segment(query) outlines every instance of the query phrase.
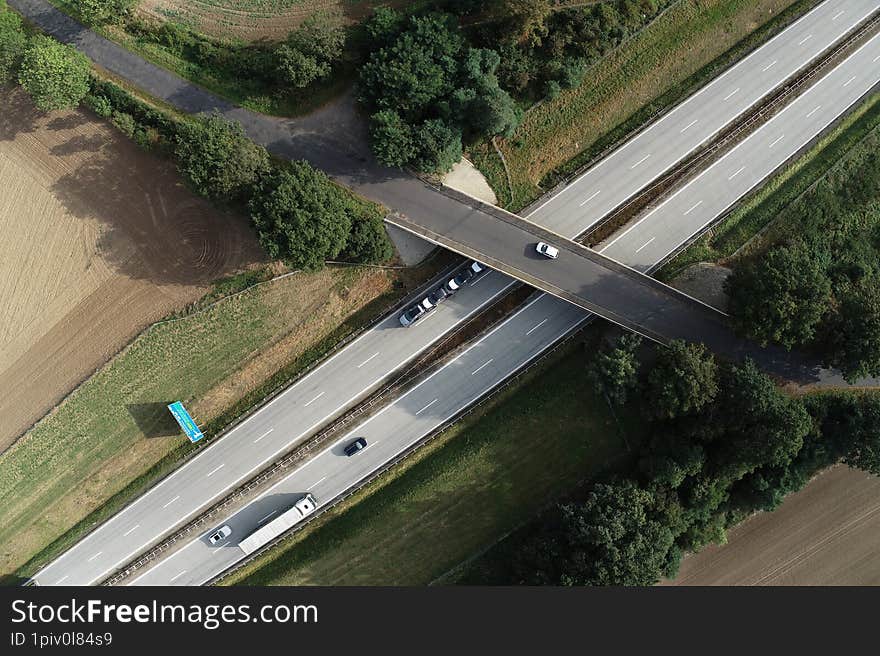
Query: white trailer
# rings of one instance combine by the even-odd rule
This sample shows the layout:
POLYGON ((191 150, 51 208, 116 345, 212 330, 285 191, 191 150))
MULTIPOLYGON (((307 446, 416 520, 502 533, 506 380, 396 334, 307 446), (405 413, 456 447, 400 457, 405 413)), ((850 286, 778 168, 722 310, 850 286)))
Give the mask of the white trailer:
POLYGON ((260 528, 241 541, 238 545, 244 553, 249 555, 284 533, 306 517, 314 512, 316 508, 316 500, 312 494, 308 493, 296 502, 292 507, 264 526, 260 528))

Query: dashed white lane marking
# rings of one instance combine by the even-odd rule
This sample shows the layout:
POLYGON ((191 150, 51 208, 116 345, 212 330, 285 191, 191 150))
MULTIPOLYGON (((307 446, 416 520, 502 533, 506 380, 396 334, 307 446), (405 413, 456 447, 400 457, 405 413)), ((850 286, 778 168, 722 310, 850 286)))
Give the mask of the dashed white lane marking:
POLYGON ((685 216, 689 214, 695 209, 700 206, 703 202, 704 201, 700 200, 690 208, 686 211, 684 213, 685 216))
POLYGON ((873 59, 872 62, 878 62, 876 61, 880 60, 880 55, 879 55, 873 59))
POLYGON ((320 479, 316 481, 306 488, 310 490, 325 480, 326 480, 327 476, 325 476, 320 479))
POLYGON ((186 573, 186 570, 182 571, 170 579, 169 578, 169 582, 172 582, 186 573))
POLYGON ((206 477, 210 477, 211 476, 225 466, 225 462, 214 469, 206 475, 206 477))
POLYGON ((682 129, 681 128, 680 133, 683 133, 698 122, 697 118, 690 123, 682 129))
POLYGON ((728 182, 734 178, 744 171, 746 167, 742 166, 728 178, 728 182))
POLYGON ((357 366, 358 370, 359 369, 368 363, 373 359, 379 355, 378 351, 377 353, 374 354, 357 366))
POLYGON ((766 72, 776 64, 778 60, 774 60, 762 69, 762 72, 766 72))
POLYGON ((851 82, 855 80, 857 76, 853 76, 843 84, 843 88, 844 87, 848 86, 851 82))
POLYGON ((176 501, 181 497, 179 495, 175 497, 163 506, 163 509, 166 508, 176 501))
POLYGON ((731 98, 740 91, 740 88, 736 88, 726 96, 722 99, 725 101, 729 100, 731 98))
POLYGON ((596 191, 586 199, 580 203, 581 207, 597 196, 600 192, 601 191, 596 191))
POLYGON ((304 404, 304 407, 307 407, 315 401, 322 397, 322 396, 326 393, 322 391, 308 402, 304 404))
POLYGON ((769 144, 769 148, 772 148, 783 139, 785 135, 782 135, 769 144))
POLYGON ((809 34, 803 39, 799 42, 798 43, 799 46, 804 44, 809 40, 812 38, 812 34, 809 34))
POLYGON ((842 10, 840 11, 832 17, 832 21, 836 21, 839 17, 845 13, 846 12, 842 10))
POLYGON ((493 361, 493 358, 491 358, 471 373, 471 375, 474 375, 487 366, 493 361))
POLYGON ((271 517, 278 512, 277 510, 273 510, 273 511, 266 515, 258 521, 258 525, 264 523, 267 519, 271 517))
POLYGON ((136 525, 123 534, 123 538, 127 536, 136 530, 140 525, 138 524, 136 525))
POLYGON ((69 578, 69 575, 65 575, 65 576, 58 580, 55 585, 59 585, 68 578, 69 578))
POLYGON ((653 237, 650 239, 640 247, 636 250, 636 254, 642 250, 655 240, 655 237, 653 237))
POLYGON ((96 553, 87 559, 87 562, 91 562, 92 561, 98 557, 104 552, 101 551, 96 553))
POLYGON ((549 320, 546 318, 534 326, 524 334, 529 335, 533 332, 539 328, 545 323, 549 320))
POLYGON ((821 107, 821 105, 816 107, 808 113, 807 113, 806 117, 808 118, 810 117, 818 111, 821 107))
POLYGON ((414 414, 418 415, 421 414, 423 411, 430 407, 439 400, 435 398, 435 399, 423 407, 414 414))
POLYGON ((258 442, 268 435, 273 432, 274 428, 270 428, 269 430, 264 433, 254 440, 254 444, 258 442))
POLYGON ((650 156, 650 154, 648 154, 641 159, 630 167, 631 170, 635 168, 647 160, 650 156))

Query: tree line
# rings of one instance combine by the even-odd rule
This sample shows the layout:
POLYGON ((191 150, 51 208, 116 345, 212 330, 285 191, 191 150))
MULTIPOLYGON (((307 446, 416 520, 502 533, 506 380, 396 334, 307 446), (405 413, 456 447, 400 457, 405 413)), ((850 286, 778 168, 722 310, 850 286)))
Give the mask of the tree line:
POLYGON ((639 404, 650 419, 650 435, 625 473, 606 476, 554 508, 495 555, 504 563, 495 583, 574 585, 649 585, 676 574, 683 552, 696 551, 711 542, 724 542, 727 528, 759 510, 774 510, 788 494, 803 487, 818 471, 840 462, 880 476, 880 395, 847 393, 789 397, 750 362, 736 365, 718 362, 703 346, 678 342, 657 350, 655 362, 647 372, 638 372, 637 341, 626 336, 589 363, 596 389, 617 404, 625 400, 620 391, 638 395, 639 404))
POLYGON ((8 10, 4 2, 0 7, 0 83, 18 82, 42 111, 77 107, 83 101, 96 113, 111 120, 114 125, 144 148, 160 150, 174 159, 178 169, 194 191, 206 198, 246 210, 268 256, 282 260, 293 268, 316 269, 329 259, 341 258, 353 262, 383 262, 394 254, 382 222, 382 211, 375 205, 357 198, 305 162, 287 162, 273 159, 265 149, 248 138, 240 125, 217 114, 179 120, 136 99, 115 84, 92 77, 89 60, 75 50, 47 36, 27 33, 18 15, 8 10))
POLYGON ((487 3, 460 0, 438 3, 449 11, 405 12, 379 7, 365 25, 368 55, 359 75, 359 103, 370 115, 372 148, 379 161, 389 166, 410 167, 423 172, 447 172, 461 157, 464 145, 497 136, 511 137, 521 121, 525 104, 541 97, 553 98, 563 90, 579 86, 589 65, 653 18, 669 3, 656 0, 606 2, 584 7, 555 9, 549 0, 497 0, 487 3))

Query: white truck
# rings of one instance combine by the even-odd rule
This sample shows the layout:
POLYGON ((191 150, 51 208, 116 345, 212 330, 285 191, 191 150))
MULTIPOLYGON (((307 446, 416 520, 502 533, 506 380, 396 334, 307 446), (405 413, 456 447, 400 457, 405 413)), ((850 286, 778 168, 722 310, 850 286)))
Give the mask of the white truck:
POLYGON ((311 493, 308 493, 300 499, 289 509, 241 541, 238 545, 245 554, 251 554, 282 534, 315 511, 317 506, 315 498, 311 493))

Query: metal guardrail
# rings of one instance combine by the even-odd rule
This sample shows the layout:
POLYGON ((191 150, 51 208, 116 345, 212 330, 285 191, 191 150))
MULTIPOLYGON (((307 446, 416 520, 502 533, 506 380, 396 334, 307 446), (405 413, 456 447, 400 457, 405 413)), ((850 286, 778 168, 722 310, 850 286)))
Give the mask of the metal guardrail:
POLYGON ((752 130, 774 115, 797 95, 805 90, 805 85, 836 62, 840 55, 880 26, 880 12, 876 12, 858 27, 843 41, 827 49, 814 64, 794 78, 767 94, 750 108, 741 114, 742 120, 731 129, 719 133, 706 147, 675 165, 656 180, 616 207, 599 222, 574 239, 580 243, 588 241, 590 237, 600 231, 623 212, 640 202, 646 202, 642 212, 651 206, 651 194, 671 185, 680 186, 689 176, 704 166, 721 151, 732 145, 746 133, 752 130))
MULTIPOLYGON (((396 371, 389 374, 389 379, 377 390, 335 419, 331 420, 323 429, 270 464, 255 476, 200 513, 197 518, 186 523, 169 536, 119 569, 101 583, 105 585, 115 585, 167 552, 177 544, 210 524, 213 518, 283 472, 298 464, 310 454, 333 438, 340 432, 366 416, 375 408, 387 402, 390 395, 430 374, 433 364, 419 376, 412 377, 420 369, 450 342, 455 340, 461 333, 515 289, 500 295, 472 317, 442 337, 438 342, 396 371)), ((431 282, 418 288, 423 291, 441 278, 435 276, 431 282)), ((460 266, 444 268, 444 275, 460 266)))
POLYGON ((268 551, 294 536, 314 521, 358 492, 441 435, 449 427, 501 394, 526 375, 553 353, 566 344, 585 326, 598 317, 594 315, 590 315, 574 326, 554 343, 544 350, 535 354, 528 363, 497 383, 482 396, 474 400, 412 445, 374 471, 363 478, 341 493, 306 521, 295 526, 246 558, 239 561, 220 574, 206 582, 206 585, 214 585, 227 578, 241 568, 253 562, 268 551))

